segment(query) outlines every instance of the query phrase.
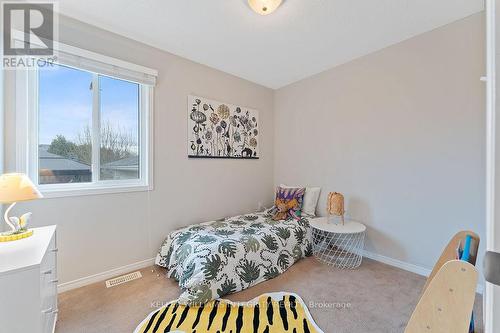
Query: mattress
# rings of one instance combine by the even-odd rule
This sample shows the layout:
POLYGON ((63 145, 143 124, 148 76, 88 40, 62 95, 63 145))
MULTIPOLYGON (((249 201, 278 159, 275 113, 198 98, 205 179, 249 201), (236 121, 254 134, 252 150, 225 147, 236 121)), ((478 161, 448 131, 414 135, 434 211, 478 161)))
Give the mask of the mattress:
POLYGON ((177 280, 183 291, 178 301, 183 304, 202 304, 225 295, 246 289, 258 283, 274 278, 285 271, 301 258, 312 255, 311 230, 309 223, 310 216, 303 216, 300 220, 294 219, 276 221, 272 219, 269 211, 257 213, 242 215, 194 225, 172 232, 165 240, 161 246, 155 261, 157 265, 164 267, 168 270, 168 276, 177 280))

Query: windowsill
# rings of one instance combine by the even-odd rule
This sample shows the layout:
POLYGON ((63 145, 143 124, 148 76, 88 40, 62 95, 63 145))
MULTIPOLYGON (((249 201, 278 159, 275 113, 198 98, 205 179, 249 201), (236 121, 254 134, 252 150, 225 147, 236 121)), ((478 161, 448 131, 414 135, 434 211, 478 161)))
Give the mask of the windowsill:
POLYGON ((77 184, 55 185, 39 185, 38 187, 44 198, 57 198, 81 196, 93 195, 114 194, 134 192, 145 192, 153 190, 153 186, 140 183, 141 184, 135 184, 130 184, 115 185, 101 184, 98 185, 94 184, 77 184))

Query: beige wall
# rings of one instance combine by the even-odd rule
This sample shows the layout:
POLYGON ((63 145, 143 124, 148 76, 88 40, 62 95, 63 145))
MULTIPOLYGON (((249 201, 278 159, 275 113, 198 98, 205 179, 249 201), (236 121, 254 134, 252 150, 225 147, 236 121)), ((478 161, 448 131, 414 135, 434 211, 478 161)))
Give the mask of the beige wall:
POLYGON ((478 14, 421 35, 278 90, 275 95, 275 147, 274 182, 279 183, 318 185, 323 189, 318 212, 324 215, 326 195, 328 191, 340 191, 346 194, 348 215, 368 225, 366 245, 368 251, 431 269, 451 235, 461 229, 473 229, 484 238, 485 226, 485 85, 478 80, 485 72, 484 14, 478 14))
MULTIPOLYGON (((335 68, 276 91, 268 89, 68 18, 61 18, 60 38, 62 42, 157 69, 160 73, 155 95, 154 191, 147 192, 49 199, 18 205, 16 213, 32 209, 35 226, 59 224, 59 277, 63 283, 153 257, 161 241, 172 229, 205 220, 255 210, 260 202, 268 206, 272 202, 273 183, 321 185, 323 189, 318 212, 323 215, 327 191, 340 191, 346 194, 348 214, 368 225, 367 249, 375 253, 430 268, 447 240, 457 229, 470 228, 484 236, 484 85, 478 79, 484 72, 484 20, 481 13, 335 68), (261 160, 255 161, 188 159, 186 155, 186 107, 188 93, 260 109, 262 143, 261 160)), ((15 106, 6 100, 6 171, 15 171, 15 106)), ((12 81, 7 80, 6 96, 13 96, 12 81)))
MULTIPOLYGON (((154 257, 164 237, 175 228, 205 220, 257 210, 259 201, 268 205, 272 200, 273 140, 273 91, 252 83, 79 22, 61 17, 60 38, 61 42, 156 69, 160 72, 155 93, 154 138, 154 191, 148 192, 47 199, 18 205, 16 213, 27 210, 33 210, 35 226, 58 224, 59 254, 59 278, 62 283, 154 257), (236 160, 188 159, 186 146, 187 116, 187 94, 193 94, 250 107, 260 111, 262 144, 260 160, 236 160)), ((15 127, 14 108, 10 107, 6 119, 7 139, 6 152, 7 171, 15 171, 15 127)))

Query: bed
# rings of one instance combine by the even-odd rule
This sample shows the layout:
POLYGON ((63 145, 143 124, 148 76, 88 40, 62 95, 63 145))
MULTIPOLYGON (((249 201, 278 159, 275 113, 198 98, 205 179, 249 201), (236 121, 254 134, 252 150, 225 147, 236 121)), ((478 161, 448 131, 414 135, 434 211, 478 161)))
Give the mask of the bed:
POLYGON ((312 216, 305 214, 299 219, 293 219, 274 221, 270 211, 237 216, 190 226, 171 233, 162 244, 155 261, 157 265, 164 267, 168 270, 168 276, 178 281, 182 291, 179 302, 185 304, 202 304, 225 295, 245 289, 264 281, 274 278, 285 271, 301 258, 312 255, 311 232, 309 220, 312 216))

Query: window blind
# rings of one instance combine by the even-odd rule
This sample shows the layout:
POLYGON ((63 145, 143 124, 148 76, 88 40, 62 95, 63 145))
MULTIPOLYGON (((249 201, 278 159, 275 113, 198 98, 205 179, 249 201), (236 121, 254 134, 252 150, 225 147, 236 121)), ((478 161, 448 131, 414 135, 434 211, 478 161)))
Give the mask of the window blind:
MULTIPOLYGON (((53 43, 55 60, 58 63, 109 76, 121 79, 151 86, 155 86, 158 74, 156 70, 115 58, 100 54, 62 43, 54 41, 53 43)), ((22 46, 26 37, 23 32, 16 30, 12 30, 12 38, 17 46, 22 46)), ((36 41, 30 41, 32 44, 39 45, 36 41)))
POLYGON ((140 68, 143 67, 132 64, 128 64, 122 61, 108 61, 111 59, 104 59, 102 60, 94 59, 80 55, 73 54, 62 50, 57 51, 57 62, 66 65, 97 73, 100 74, 134 82, 151 86, 155 86, 157 77, 153 70, 146 70, 140 68))

